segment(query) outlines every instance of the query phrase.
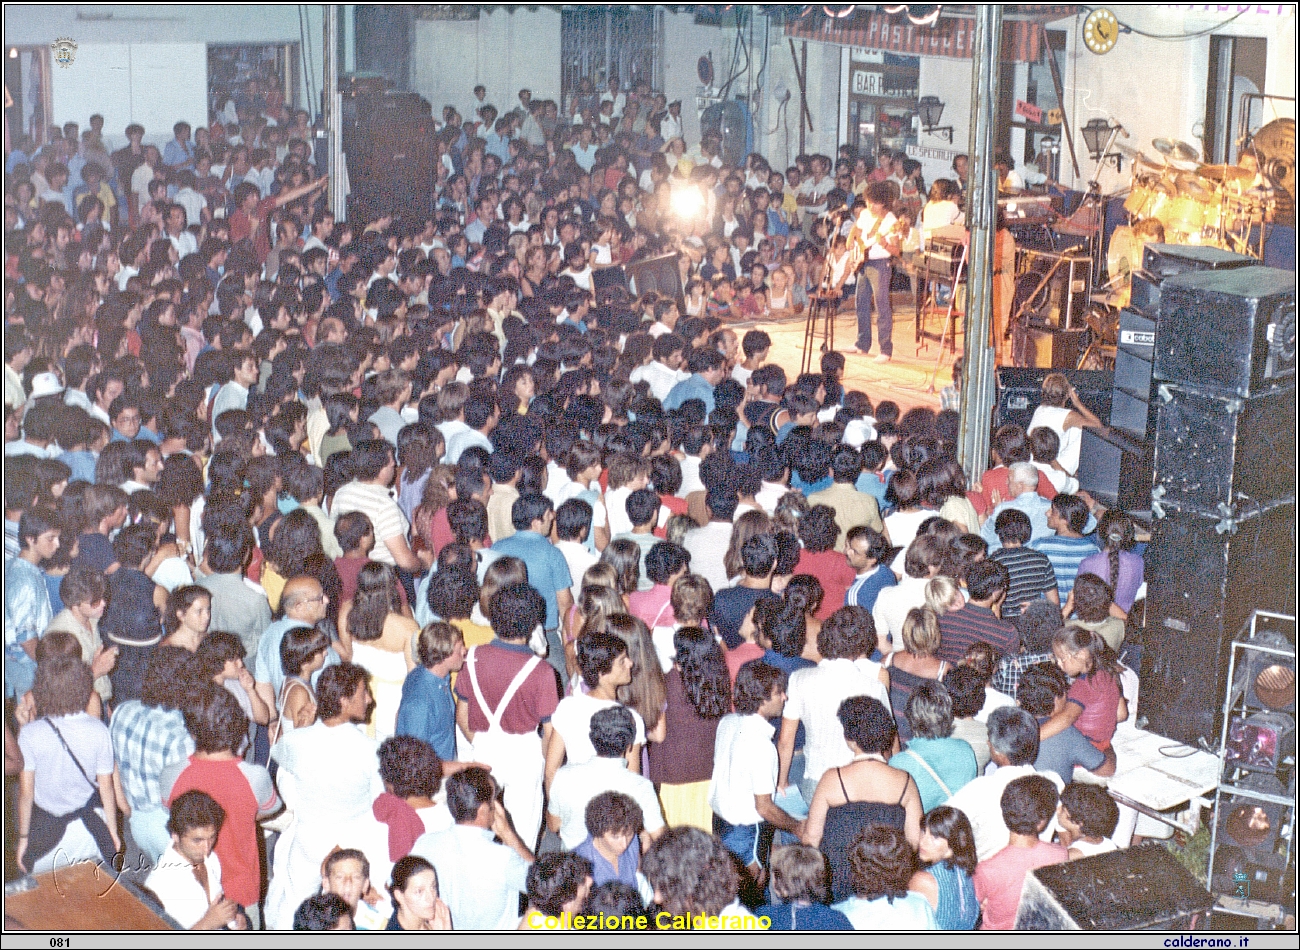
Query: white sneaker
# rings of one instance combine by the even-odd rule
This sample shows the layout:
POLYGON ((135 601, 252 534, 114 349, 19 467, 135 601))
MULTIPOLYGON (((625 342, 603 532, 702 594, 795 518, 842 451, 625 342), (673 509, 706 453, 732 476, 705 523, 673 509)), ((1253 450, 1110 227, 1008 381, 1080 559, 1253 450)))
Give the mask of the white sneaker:
POLYGON ((892 355, 888 354, 880 353, 875 358, 875 362, 880 363, 889 363, 892 359, 892 355))
POLYGON ((852 352, 865 356, 870 355, 870 351, 855 345, 851 348, 852 352))

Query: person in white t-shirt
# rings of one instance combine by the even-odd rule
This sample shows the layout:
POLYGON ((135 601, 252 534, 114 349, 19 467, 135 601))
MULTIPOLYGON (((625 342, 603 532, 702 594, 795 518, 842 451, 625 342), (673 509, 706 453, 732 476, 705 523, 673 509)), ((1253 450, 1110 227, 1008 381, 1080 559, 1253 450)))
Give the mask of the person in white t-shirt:
MULTIPOLYGON (((589 736, 592 716, 602 709, 618 706, 617 688, 631 682, 632 662, 625 643, 614 634, 593 632, 582 637, 576 643, 577 663, 588 692, 573 694, 562 699, 551 717, 552 733, 546 749, 545 785, 548 791, 560 767, 566 760, 572 765, 581 765, 598 756, 589 736)), ((636 732, 627 764, 634 771, 639 771, 641 750, 645 742, 645 725, 639 714, 631 710, 636 732)))
POLYGON ((866 207, 859 215, 849 235, 849 248, 857 247, 864 253, 863 278, 858 281, 856 299, 858 323, 857 351, 865 354, 870 350, 872 342, 872 310, 874 306, 879 337, 878 362, 888 362, 892 357, 892 309, 890 301, 890 285, 892 277, 892 259, 900 252, 896 232, 897 222, 889 207, 893 194, 889 185, 883 182, 872 182, 865 191, 866 207))

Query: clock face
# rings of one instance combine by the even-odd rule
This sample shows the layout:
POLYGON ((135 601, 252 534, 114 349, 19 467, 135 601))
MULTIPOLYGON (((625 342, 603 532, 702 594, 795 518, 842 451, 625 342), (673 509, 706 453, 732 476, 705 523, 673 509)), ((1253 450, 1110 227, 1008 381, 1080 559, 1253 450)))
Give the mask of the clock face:
POLYGON ((1109 9, 1097 8, 1090 13, 1084 22, 1083 35, 1085 45, 1094 54, 1101 55, 1110 51, 1114 46, 1118 38, 1120 28, 1116 17, 1109 9))

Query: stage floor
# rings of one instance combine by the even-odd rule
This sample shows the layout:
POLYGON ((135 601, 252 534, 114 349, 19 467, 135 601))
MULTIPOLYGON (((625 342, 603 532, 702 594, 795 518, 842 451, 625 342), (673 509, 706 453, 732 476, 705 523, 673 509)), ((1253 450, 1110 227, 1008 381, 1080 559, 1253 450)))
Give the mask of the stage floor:
MULTIPOLYGON (((937 335, 943 328, 946 311, 937 311, 926 321, 926 328, 937 337, 925 339, 920 350, 915 342, 915 308, 911 294, 896 291, 891 298, 894 316, 893 339, 893 359, 888 363, 876 363, 874 342, 872 355, 864 356, 852 349, 858 332, 852 298, 843 304, 835 322, 835 348, 846 357, 845 389, 865 392, 874 404, 884 400, 894 400, 903 411, 915 407, 939 408, 939 391, 951 383, 952 361, 962 353, 961 319, 957 320, 955 353, 949 350, 950 340, 944 347, 941 359, 937 335)), ((767 319, 728 323, 741 336, 748 329, 762 329, 772 337, 773 345, 769 360, 783 367, 791 383, 798 374, 802 359, 806 315, 777 320, 767 319)), ((821 339, 814 340, 813 370, 818 371, 821 339)))

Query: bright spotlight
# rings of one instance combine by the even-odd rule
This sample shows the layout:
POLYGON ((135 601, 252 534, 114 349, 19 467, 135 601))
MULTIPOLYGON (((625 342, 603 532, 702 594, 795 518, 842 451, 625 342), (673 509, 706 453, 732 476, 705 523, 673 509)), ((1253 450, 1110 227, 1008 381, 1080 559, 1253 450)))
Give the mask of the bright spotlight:
POLYGON ((704 208, 704 197, 697 187, 691 186, 676 190, 671 197, 671 205, 673 213, 680 219, 689 220, 698 216, 704 208))

